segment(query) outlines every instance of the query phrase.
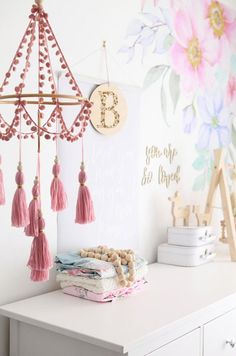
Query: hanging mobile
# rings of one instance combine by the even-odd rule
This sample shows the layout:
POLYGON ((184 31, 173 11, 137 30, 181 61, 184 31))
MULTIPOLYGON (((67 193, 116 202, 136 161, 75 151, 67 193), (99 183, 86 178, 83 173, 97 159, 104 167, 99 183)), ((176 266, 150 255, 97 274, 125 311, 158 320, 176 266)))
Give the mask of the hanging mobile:
MULTIPOLYGON (((13 119, 8 120, 0 113, 0 139, 6 142, 17 136, 19 140, 19 161, 16 179, 17 189, 15 193, 12 205, 12 225, 18 227, 24 227, 26 235, 34 237, 28 266, 32 269, 31 279, 35 281, 47 280, 51 263, 51 259, 46 238, 44 231, 45 223, 42 215, 40 181, 40 139, 51 140, 56 140, 56 145, 59 138, 72 143, 82 138, 90 119, 91 102, 86 98, 84 98, 54 34, 48 19, 48 15, 44 10, 41 0, 35 0, 29 16, 29 23, 13 59, 0 87, 0 103, 13 107, 13 119), (32 190, 33 197, 28 208, 26 202, 26 196, 23 188, 24 178, 22 169, 21 150, 22 139, 34 138, 38 137, 38 169, 32 190), (52 65, 51 54, 56 59, 61 69, 61 73, 65 78, 68 84, 69 92, 58 94, 55 82, 55 71, 52 65), (64 105, 78 107, 72 124, 65 121, 63 110, 64 105), (35 83, 35 78, 30 78, 30 73, 37 76, 38 85, 32 93, 26 89, 32 89, 32 83, 35 83), (35 105, 38 111, 38 119, 35 120, 35 105), (12 94, 6 93, 7 87, 9 92, 12 86, 12 94), (35 55, 36 66, 31 60, 35 55)), ((53 169, 54 178, 51 187, 51 206, 53 210, 59 211, 65 208, 67 200, 62 183, 59 178, 60 166, 57 157, 53 169)), ((0 204, 4 204, 5 196, 1 170, 0 173, 0 204)))

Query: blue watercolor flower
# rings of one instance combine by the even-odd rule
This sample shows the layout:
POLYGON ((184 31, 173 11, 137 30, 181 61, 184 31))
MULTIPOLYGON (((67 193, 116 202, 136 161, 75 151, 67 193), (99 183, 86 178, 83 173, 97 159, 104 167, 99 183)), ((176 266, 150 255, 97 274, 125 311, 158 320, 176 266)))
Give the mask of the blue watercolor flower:
POLYGON ((230 120, 230 114, 228 109, 224 106, 224 102, 222 94, 218 92, 213 95, 207 94, 198 98, 198 110, 203 122, 200 128, 199 132, 199 136, 197 146, 200 149, 214 149, 230 145, 231 137, 231 133, 229 128, 230 120))
POLYGON ((184 133, 189 134, 191 134, 195 128, 196 126, 197 121, 196 118, 196 111, 193 105, 192 104, 185 107, 182 112, 183 114, 183 125, 184 133))

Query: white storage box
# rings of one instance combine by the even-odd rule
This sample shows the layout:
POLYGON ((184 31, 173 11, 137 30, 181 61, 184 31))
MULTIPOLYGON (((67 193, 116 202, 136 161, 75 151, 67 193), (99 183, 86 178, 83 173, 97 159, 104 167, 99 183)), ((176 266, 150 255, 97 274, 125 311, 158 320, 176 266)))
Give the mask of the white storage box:
POLYGON ((198 227, 194 226, 187 226, 181 227, 183 226, 179 227, 172 227, 168 228, 168 244, 174 245, 187 246, 200 246, 208 244, 214 242, 216 238, 213 234, 212 231, 212 227, 210 226, 202 226, 198 227))
POLYGON ((157 259, 159 263, 169 264, 179 266, 184 266, 188 267, 201 265, 212 260, 215 256, 215 244, 212 243, 210 244, 198 247, 190 247, 180 246, 165 244, 161 244, 158 248, 158 254, 157 259))

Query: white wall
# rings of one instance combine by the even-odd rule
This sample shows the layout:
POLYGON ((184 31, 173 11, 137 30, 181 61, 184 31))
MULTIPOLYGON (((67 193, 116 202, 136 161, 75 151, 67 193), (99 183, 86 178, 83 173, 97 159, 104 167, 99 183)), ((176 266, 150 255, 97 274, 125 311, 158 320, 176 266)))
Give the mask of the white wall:
MULTIPOLYGON (((118 50, 125 41, 125 34, 128 26, 133 19, 140 17, 140 0, 102 0, 98 1, 88 0, 84 2, 76 0, 70 0, 70 7, 73 11, 68 12, 68 2, 53 0, 48 0, 47 5, 51 19, 63 48, 68 55, 69 63, 75 63, 73 70, 79 74, 106 80, 106 74, 103 55, 100 49, 103 40, 107 40, 109 54, 110 80, 141 86, 148 70, 155 65, 165 63, 169 64, 169 58, 162 56, 155 56, 151 54, 142 61, 138 52, 133 61, 127 65, 123 57, 117 54, 118 50), (62 15, 65 26, 58 26, 62 15)), ((139 152, 140 162, 139 187, 141 187, 141 179, 145 162, 145 150, 146 146, 156 145, 162 149, 170 143, 178 150, 178 154, 173 165, 170 167, 165 159, 160 160, 157 164, 163 164, 167 171, 173 171, 179 164, 181 169, 181 179, 178 185, 174 181, 168 189, 163 185, 159 185, 155 182, 140 189, 140 205, 141 241, 140 252, 151 262, 156 260, 156 249, 158 244, 166 239, 166 227, 171 224, 170 205, 167 198, 178 189, 181 193, 185 204, 200 203, 203 209, 205 202, 207 186, 204 191, 192 192, 192 186, 193 180, 197 173, 192 166, 193 161, 196 154, 193 143, 196 138, 197 132, 192 136, 183 135, 181 110, 188 101, 188 95, 183 95, 175 114, 168 110, 168 118, 171 128, 164 123, 163 116, 160 109, 160 85, 154 85, 144 92, 142 98, 140 148, 139 152)), ((235 8, 235 0, 224 0, 223 2, 235 8)), ((216 211, 216 223, 219 227, 218 218, 223 214, 216 211)), ((72 247, 71 243, 67 244, 64 239, 63 247, 72 247)), ((147 4, 151 5, 154 1, 146 0, 147 4)), ((163 0, 161 0, 162 4, 169 4, 163 0)), ((87 144, 93 144, 88 138, 87 144)), ((158 166, 155 162, 154 169, 158 166)))
MULTIPOLYGON (((187 153, 193 154, 190 137, 179 137, 180 129, 180 123, 167 132, 160 113, 159 102, 160 93, 153 87, 144 93, 142 101, 140 149, 139 153, 140 163, 139 186, 141 190, 140 200, 141 246, 140 251, 150 261, 156 261, 156 246, 166 238, 165 229, 171 222, 167 197, 177 189, 181 190, 184 200, 189 203, 198 201, 202 203, 206 192, 192 194, 189 183, 194 173, 187 153), (145 146, 154 144, 164 147, 170 142, 178 147, 179 153, 174 165, 181 164, 181 181, 179 185, 173 183, 169 189, 153 184, 141 188, 141 178, 145 160, 145 146)), ((98 51, 85 60, 81 60, 93 51, 101 47, 103 40, 107 40, 108 47, 113 59, 109 60, 111 80, 134 85, 141 85, 146 72, 151 67, 157 64, 156 58, 152 57, 142 63, 137 57, 130 65, 126 66, 122 57, 117 55, 117 51, 124 41, 126 29, 131 20, 140 12, 140 0, 72 0, 68 1, 60 0, 45 0, 45 8, 49 13, 52 26, 68 61, 76 73, 105 80, 106 75, 102 52, 98 51)), ((8 303, 15 300, 47 291, 55 287, 53 271, 50 282, 43 284, 34 284, 29 281, 29 272, 25 266, 28 258, 31 240, 20 231, 10 227, 10 209, 12 196, 15 190, 14 178, 17 162, 17 144, 15 140, 7 144, 0 142, 0 152, 4 158, 3 166, 5 177, 7 196, 7 205, 0 208, 0 304, 8 303)), ((5 1, 1 0, 0 23, 0 74, 5 73, 28 21, 27 16, 32 5, 32 0, 11 0, 5 1)), ((54 146, 47 142, 43 147, 43 196, 47 226, 47 233, 52 251, 56 252, 56 226, 55 215, 50 212, 49 205, 48 184, 51 180, 51 170, 54 151, 54 146)), ((35 172, 35 146, 28 141, 24 147, 24 169, 26 180, 28 200, 30 198, 30 190, 35 172)), ((0 319, 0 356, 7 356, 7 321, 0 319)), ((64 237, 63 242, 63 248, 71 247, 72 243, 68 246, 64 237)), ((235 6, 235 0, 223 0, 231 3, 235 6)))

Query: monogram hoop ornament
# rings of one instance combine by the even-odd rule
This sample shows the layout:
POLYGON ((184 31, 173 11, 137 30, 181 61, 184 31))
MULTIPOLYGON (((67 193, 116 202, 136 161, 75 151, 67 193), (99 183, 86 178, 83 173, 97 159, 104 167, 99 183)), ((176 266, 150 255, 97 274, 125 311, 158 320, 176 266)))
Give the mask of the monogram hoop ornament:
POLYGON ((127 106, 125 98, 117 87, 108 83, 100 85, 94 90, 90 97, 90 99, 93 103, 91 110, 90 120, 94 128, 100 133, 105 135, 109 135, 114 134, 121 130, 127 118, 127 106))

